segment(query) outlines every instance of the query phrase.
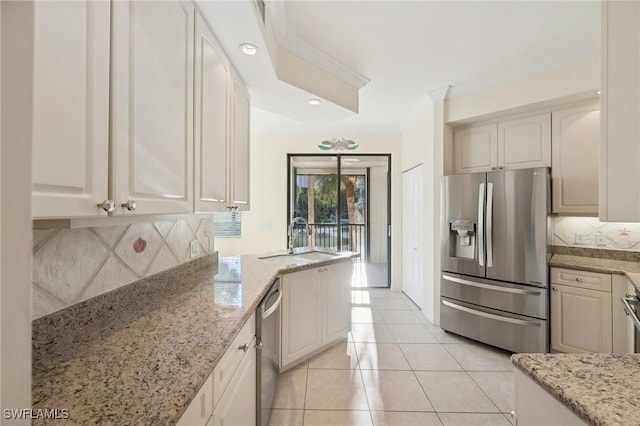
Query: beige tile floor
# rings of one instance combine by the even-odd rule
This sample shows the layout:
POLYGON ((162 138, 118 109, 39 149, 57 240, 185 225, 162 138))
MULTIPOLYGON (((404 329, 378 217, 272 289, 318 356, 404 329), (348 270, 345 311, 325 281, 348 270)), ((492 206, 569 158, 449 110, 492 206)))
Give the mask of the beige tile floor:
POLYGON ((276 394, 270 426, 351 425, 356 426, 473 425, 510 426, 514 392, 510 354, 443 331, 429 322, 404 294, 378 288, 353 288, 352 331, 346 341, 337 344, 295 368, 282 374, 276 394))

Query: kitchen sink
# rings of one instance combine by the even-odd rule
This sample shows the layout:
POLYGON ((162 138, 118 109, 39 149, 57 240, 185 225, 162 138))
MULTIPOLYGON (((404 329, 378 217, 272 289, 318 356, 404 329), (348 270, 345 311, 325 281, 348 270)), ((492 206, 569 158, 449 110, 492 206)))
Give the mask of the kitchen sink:
POLYGON ((314 262, 327 260, 335 258, 340 255, 337 253, 331 253, 316 251, 311 251, 309 252, 305 252, 290 254, 286 254, 261 257, 260 259, 286 265, 302 265, 314 262))
POLYGON ((287 265, 300 265, 310 263, 312 262, 312 260, 306 259, 298 255, 293 254, 293 255, 286 254, 284 255, 278 255, 274 256, 262 257, 260 259, 280 264, 287 265))
POLYGON ((302 253, 301 253, 296 256, 300 257, 314 261, 326 260, 335 258, 338 254, 324 252, 314 251, 310 251, 312 252, 302 253))

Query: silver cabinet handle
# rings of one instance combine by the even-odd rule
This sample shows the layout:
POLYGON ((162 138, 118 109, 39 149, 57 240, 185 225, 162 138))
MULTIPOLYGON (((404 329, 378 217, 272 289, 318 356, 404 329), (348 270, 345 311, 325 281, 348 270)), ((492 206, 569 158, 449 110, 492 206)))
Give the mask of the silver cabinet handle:
POLYGON ((247 352, 249 348, 249 344, 245 343, 245 344, 241 346, 240 345, 238 349, 243 351, 246 352, 247 352))
POLYGON ((135 211, 135 210, 137 206, 136 202, 133 200, 129 200, 125 203, 123 203, 122 202, 121 207, 125 208, 130 211, 135 211))
POLYGON ((115 202, 112 200, 105 200, 101 203, 97 204, 97 207, 101 208, 105 211, 107 212, 111 212, 115 210, 115 202))

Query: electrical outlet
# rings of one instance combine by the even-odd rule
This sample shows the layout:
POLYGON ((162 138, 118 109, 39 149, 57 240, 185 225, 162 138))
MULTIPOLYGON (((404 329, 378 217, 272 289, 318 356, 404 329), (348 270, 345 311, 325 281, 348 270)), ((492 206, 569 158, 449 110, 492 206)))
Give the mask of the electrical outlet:
POLYGON ((596 245, 601 246, 606 246, 606 236, 603 234, 596 234, 595 237, 596 245))
POLYGON ((192 240, 190 244, 190 255, 192 258, 198 256, 200 253, 200 247, 199 242, 196 238, 195 240, 192 240))
POLYGON ((575 244, 586 244, 587 234, 583 233, 576 233, 575 236, 575 244))

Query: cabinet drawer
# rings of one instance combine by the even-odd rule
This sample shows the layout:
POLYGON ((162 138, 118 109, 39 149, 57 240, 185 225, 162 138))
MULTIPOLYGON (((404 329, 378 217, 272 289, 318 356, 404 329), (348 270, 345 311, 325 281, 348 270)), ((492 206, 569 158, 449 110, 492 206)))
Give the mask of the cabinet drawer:
POLYGON ((611 275, 609 274, 591 272, 559 268, 551 268, 551 280, 552 284, 558 284, 595 290, 609 292, 611 292, 611 275))
POLYGON ((255 350, 253 342, 255 337, 255 312, 247 321, 214 369, 213 377, 213 406, 216 407, 222 395, 246 353, 255 350), (245 345, 249 345, 246 351, 241 348, 245 345))

